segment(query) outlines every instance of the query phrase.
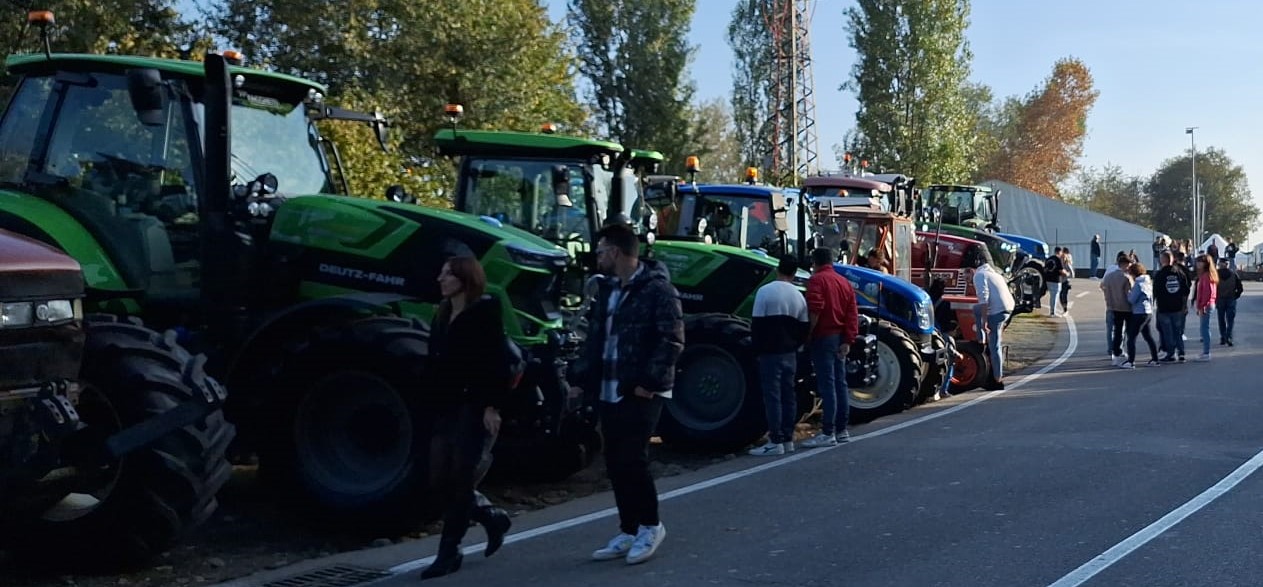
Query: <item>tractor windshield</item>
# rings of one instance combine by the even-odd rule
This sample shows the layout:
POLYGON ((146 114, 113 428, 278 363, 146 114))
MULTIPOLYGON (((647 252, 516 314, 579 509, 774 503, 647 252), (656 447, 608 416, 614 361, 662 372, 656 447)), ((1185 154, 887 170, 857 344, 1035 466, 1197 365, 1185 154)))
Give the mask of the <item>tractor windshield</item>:
POLYGON ((592 237, 590 215, 603 216, 613 174, 596 166, 589 166, 578 162, 526 159, 470 159, 465 163, 457 205, 461 211, 491 218, 528 231, 558 243, 575 242, 591 243, 592 237), (564 164, 569 170, 568 206, 556 193, 554 183, 554 168, 564 164))
POLYGON ((928 191, 927 204, 932 207, 937 207, 941 210, 944 224, 962 225, 971 220, 977 219, 987 223, 994 219, 985 193, 972 189, 950 188, 930 188, 928 191))
POLYGON ((233 184, 246 183, 265 173, 271 173, 278 178, 278 192, 283 195, 306 195, 334 192, 328 167, 321 151, 320 138, 315 127, 309 120, 304 105, 297 104, 257 102, 252 103, 234 99, 231 151, 232 160, 233 184))
POLYGON ((698 207, 698 217, 707 220, 705 235, 711 236, 715 243, 748 248, 759 248, 767 250, 777 246, 778 236, 773 220, 771 206, 768 199, 726 195, 707 194, 699 198, 698 207))

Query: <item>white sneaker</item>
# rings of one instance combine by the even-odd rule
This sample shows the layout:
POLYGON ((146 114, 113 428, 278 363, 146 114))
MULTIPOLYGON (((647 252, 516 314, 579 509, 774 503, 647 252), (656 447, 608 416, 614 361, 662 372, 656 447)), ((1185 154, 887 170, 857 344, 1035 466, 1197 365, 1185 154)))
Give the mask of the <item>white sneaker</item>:
POLYGON ((831 447, 837 445, 837 441, 834 435, 830 434, 819 433, 814 437, 807 440, 802 443, 803 448, 807 448, 831 447))
POLYGON ((1118 367, 1122 365, 1127 362, 1125 356, 1121 355, 1117 356, 1113 356, 1111 360, 1113 366, 1118 367))
POLYGON ((661 523, 653 527, 641 526, 626 556, 626 562, 630 565, 639 564, 651 558, 666 535, 665 525, 661 523))
POLYGON ((759 447, 749 450, 748 453, 753 456, 777 456, 785 454, 785 447, 780 443, 774 443, 769 441, 769 442, 759 447))
POLYGON ((593 560, 600 561, 607 561, 625 557, 630 552, 637 537, 630 534, 620 533, 608 542, 606 546, 593 552, 592 555, 593 560))
POLYGON ((1157 360, 1151 360, 1146 363, 1147 368, 1148 367, 1159 367, 1161 364, 1161 362, 1157 360))
POLYGON ((1211 356, 1208 354, 1202 354, 1192 359, 1196 362, 1208 362, 1211 360, 1211 356))
POLYGON ((849 443, 850 439, 849 431, 844 430, 835 434, 835 439, 838 444, 849 443))
POLYGON ((1119 368, 1124 370, 1135 369, 1135 367, 1133 363, 1129 361, 1126 361, 1119 365, 1119 368))
POLYGON ((793 441, 789 441, 782 443, 783 447, 785 453, 792 453, 796 451, 796 447, 793 441))

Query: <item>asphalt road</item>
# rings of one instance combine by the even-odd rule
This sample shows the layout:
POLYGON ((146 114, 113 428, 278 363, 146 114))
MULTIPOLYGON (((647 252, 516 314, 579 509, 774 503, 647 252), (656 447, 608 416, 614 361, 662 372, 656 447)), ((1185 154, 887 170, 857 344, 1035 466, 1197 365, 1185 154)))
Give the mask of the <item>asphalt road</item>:
MULTIPOLYGON (((1214 361, 1124 371, 1110 368, 1105 352, 1102 303, 1093 282, 1077 280, 1075 304, 1052 355, 1033 370, 1060 357, 1065 361, 1001 394, 974 393, 853 430, 859 441, 804 457, 802 448, 790 462, 743 474, 740 469, 772 462, 745 457, 730 467, 732 479, 694 479, 661 507, 669 535, 654 559, 640 566, 589 562, 588 555, 617 531, 613 519, 596 514, 587 522, 572 519, 613 505, 609 496, 518 518, 514 530, 538 533, 511 543, 492 559, 468 553, 462 570, 437 585, 659 586, 682 585, 1013 586, 1074 586, 1263 585, 1263 532, 1263 476, 1247 476, 1226 492, 1202 495, 1263 449, 1263 398, 1259 397, 1263 284, 1249 284, 1238 310, 1236 348, 1213 347, 1214 361), (1128 542, 1129 538, 1200 495, 1201 509, 1128 542), (1113 553, 1088 570, 1076 570, 1109 550, 1113 553), (892 426, 904 426, 888 433, 861 435, 892 426)), ((429 540, 388 551, 344 556, 340 562, 395 571, 395 575, 372 585, 410 585, 437 544, 429 540)), ((1195 317, 1189 321, 1190 357, 1200 352, 1195 317)), ((237 584, 262 584, 266 578, 253 578, 237 584)), ((469 540, 482 540, 481 530, 474 528, 469 540)))

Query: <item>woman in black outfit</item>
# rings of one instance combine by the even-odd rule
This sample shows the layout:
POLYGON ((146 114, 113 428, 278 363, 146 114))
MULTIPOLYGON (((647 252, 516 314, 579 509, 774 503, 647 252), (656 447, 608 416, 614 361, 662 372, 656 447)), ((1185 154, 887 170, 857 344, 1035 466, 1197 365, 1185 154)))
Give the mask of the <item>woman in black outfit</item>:
POLYGON ((464 558, 459 545, 472 520, 483 526, 487 534, 486 557, 498 550, 511 523, 506 511, 494 507, 475 488, 490 466, 491 452, 501 424, 499 408, 507 397, 510 384, 506 340, 499 303, 485 294, 486 276, 478 261, 471 257, 452 257, 442 268, 438 280, 443 299, 431 324, 427 406, 433 416, 433 431, 430 446, 431 483, 443 506, 443 527, 438 554, 435 561, 421 573, 422 579, 439 577, 458 571, 464 558))

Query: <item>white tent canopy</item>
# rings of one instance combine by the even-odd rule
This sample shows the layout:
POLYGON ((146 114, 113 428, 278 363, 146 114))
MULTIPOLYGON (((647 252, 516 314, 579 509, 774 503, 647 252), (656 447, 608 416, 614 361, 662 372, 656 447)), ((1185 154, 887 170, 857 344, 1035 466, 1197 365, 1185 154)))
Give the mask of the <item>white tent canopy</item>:
POLYGON ((1224 252, 1228 244, 1227 240, 1217 233, 1215 233, 1198 246, 1197 251, 1199 252, 1203 252, 1207 251, 1211 243, 1214 243, 1217 247, 1220 257, 1225 256, 1224 252))
POLYGON ((998 180, 990 180, 984 184, 1002 192, 999 205, 999 222, 1002 232, 1017 234, 1043 240, 1051 247, 1068 247, 1073 257, 1076 271, 1090 268, 1090 244, 1094 235, 1100 235, 1102 247, 1101 270, 1112 262, 1118 252, 1135 251, 1138 257, 1147 265, 1151 264, 1153 243, 1162 233, 1038 194, 998 180))

